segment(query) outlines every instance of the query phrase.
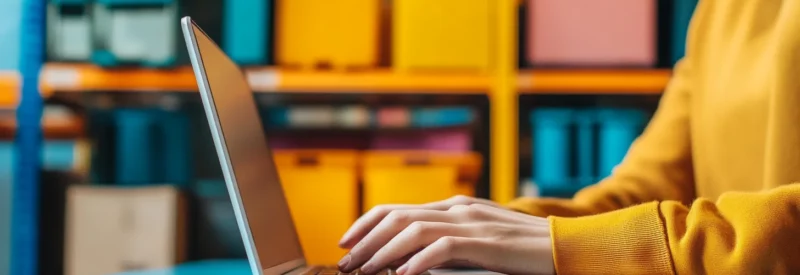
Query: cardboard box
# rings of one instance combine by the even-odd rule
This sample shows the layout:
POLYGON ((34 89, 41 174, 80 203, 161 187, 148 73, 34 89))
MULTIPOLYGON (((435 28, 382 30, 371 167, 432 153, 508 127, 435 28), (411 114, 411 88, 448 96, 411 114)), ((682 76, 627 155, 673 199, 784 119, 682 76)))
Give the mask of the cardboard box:
POLYGON ((67 206, 65 240, 65 275, 102 275, 134 270, 162 268, 170 267, 183 261, 185 256, 185 200, 178 190, 170 186, 160 186, 132 188, 93 186, 72 186, 67 192, 67 206))

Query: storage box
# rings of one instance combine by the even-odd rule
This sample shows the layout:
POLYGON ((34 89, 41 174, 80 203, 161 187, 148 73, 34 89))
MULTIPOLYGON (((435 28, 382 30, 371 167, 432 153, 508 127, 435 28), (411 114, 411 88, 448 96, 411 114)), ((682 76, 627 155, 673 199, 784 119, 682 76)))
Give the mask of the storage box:
POLYGON ((427 150, 464 152, 473 149, 472 134, 469 128, 455 128, 453 129, 429 129, 413 131, 397 132, 376 132, 370 143, 370 149, 391 150, 427 150))
POLYGON ((156 109, 141 109, 115 109, 116 145, 116 183, 126 185, 133 185, 150 184, 156 182, 168 182, 181 185, 187 185, 192 177, 192 158, 189 120, 185 113, 156 109))
POLYGON ((240 65, 263 65, 268 63, 271 50, 272 10, 272 0, 228 0, 224 1, 223 30, 223 36, 222 47, 229 57, 240 65))
POLYGON ((366 211, 378 205, 385 204, 419 204, 443 200, 456 195, 475 196, 475 185, 481 173, 482 158, 479 154, 471 152, 448 152, 384 150, 365 152, 363 163, 364 168, 363 183, 363 206, 362 211, 366 211))
POLYGON ((91 7, 87 1, 83 0, 49 0, 47 7, 47 49, 48 59, 58 61, 86 61, 90 59, 92 48, 91 21, 90 11, 91 7))
POLYGON ((379 43, 380 7, 382 1, 376 0, 341 0, 337 1, 319 0, 285 0, 277 2, 277 63, 282 66, 310 68, 315 67, 349 68, 368 67, 376 66, 378 62, 379 43))
POLYGON ((600 109, 597 113, 600 125, 598 137, 599 141, 599 156, 598 160, 599 172, 599 179, 610 175, 613 170, 624 158, 627 153, 630 146, 640 134, 646 122, 646 115, 643 111, 635 109, 600 109))
POLYGON ((538 187, 542 196, 571 196, 571 192, 562 192, 562 188, 575 185, 571 169, 573 162, 574 127, 575 111, 567 108, 540 108, 531 112, 532 133, 533 181, 538 187))
POLYGON ((394 7, 393 24, 393 41, 392 56, 394 65, 397 69, 406 71, 437 70, 465 70, 486 71, 491 67, 490 55, 494 50, 493 38, 495 6, 492 0, 403 0, 393 2, 394 7))
POLYGON ((279 150, 274 153, 275 160, 306 258, 309 264, 335 265, 348 251, 338 248, 338 241, 357 218, 359 213, 358 178, 358 151, 338 150, 279 150))
POLYGON ((656 63, 656 0, 610 0, 606 1, 584 0, 529 0, 527 30, 528 47, 527 51, 528 61, 538 66, 652 66, 656 63))
POLYGON ((172 266, 183 261, 185 253, 185 212, 183 199, 179 192, 172 187, 122 188, 87 186, 72 186, 67 192, 65 275, 103 275, 132 270, 163 268, 172 266))
POLYGON ((93 40, 95 44, 91 59, 95 63, 102 66, 117 66, 132 65, 150 67, 157 67, 172 66, 177 62, 178 38, 179 23, 178 2, 173 0, 99 0, 94 3, 93 16, 93 40))

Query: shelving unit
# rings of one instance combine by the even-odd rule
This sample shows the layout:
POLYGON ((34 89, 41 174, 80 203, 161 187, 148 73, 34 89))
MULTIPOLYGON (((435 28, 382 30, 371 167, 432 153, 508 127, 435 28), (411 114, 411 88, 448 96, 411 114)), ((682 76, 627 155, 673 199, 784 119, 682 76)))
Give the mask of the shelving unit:
MULTIPOLYGON (((512 65, 510 69, 500 70, 491 75, 471 73, 400 73, 387 69, 364 71, 301 71, 267 67, 246 68, 245 73, 254 90, 261 93, 281 93, 416 94, 448 94, 452 95, 485 94, 490 98, 491 106, 492 144, 490 165, 493 177, 491 181, 493 199, 503 203, 516 197, 517 171, 502 171, 516 165, 517 151, 517 100, 520 95, 535 94, 660 94, 668 82, 672 71, 661 69, 573 70, 545 69, 521 70, 512 65)), ((50 96, 54 93, 133 91, 144 92, 191 92, 196 90, 195 79, 190 67, 171 69, 108 69, 86 64, 63 64, 53 63, 43 66, 40 80, 43 96, 50 96)), ((53 126, 45 124, 45 136, 57 136, 61 133, 82 129, 82 126, 53 126)), ((15 74, 0 74, 0 86, 7 91, 15 89, 15 74)), ((16 100, 15 93, 2 93, 2 102, 10 104, 16 100)))
MULTIPOLYGON (((490 133, 489 166, 491 199, 503 204, 516 197, 519 183, 519 96, 560 94, 617 95, 659 95, 668 84, 671 74, 671 70, 643 68, 613 69, 518 69, 519 0, 500 0, 491 2, 497 14, 493 18, 491 69, 485 72, 437 72, 409 73, 386 68, 356 71, 340 70, 293 70, 275 67, 249 67, 244 70, 253 90, 259 93, 304 94, 362 94, 366 95, 395 94, 456 95, 485 95, 489 100, 489 119, 490 133)), ((0 108, 14 108, 25 97, 26 103, 19 105, 17 120, 0 120, 0 136, 9 137, 20 136, 31 139, 18 147, 20 155, 27 156, 20 170, 23 177, 16 179, 15 187, 24 187, 28 198, 37 191, 38 179, 34 173, 38 168, 32 156, 40 155, 41 138, 73 137, 85 130, 83 122, 76 120, 62 120, 40 119, 42 112, 42 99, 59 93, 126 92, 156 93, 163 92, 192 92, 196 90, 196 82, 191 68, 187 66, 170 69, 150 69, 138 68, 108 69, 89 64, 51 63, 42 65, 44 34, 42 26, 44 0, 23 0, 26 4, 26 18, 23 57, 24 63, 20 72, 0 72, 0 108)), ((25 250, 24 246, 36 241, 35 236, 23 236, 15 245, 21 252, 13 274, 36 274, 35 250, 25 250)), ((36 227, 35 216, 25 214, 20 221, 28 226, 36 227)))

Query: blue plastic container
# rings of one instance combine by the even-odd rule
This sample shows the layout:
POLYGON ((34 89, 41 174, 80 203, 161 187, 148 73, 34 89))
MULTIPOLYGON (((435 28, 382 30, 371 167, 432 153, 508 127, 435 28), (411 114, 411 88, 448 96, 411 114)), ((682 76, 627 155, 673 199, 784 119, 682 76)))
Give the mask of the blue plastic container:
POLYGON ((192 160, 192 141, 189 117, 186 113, 174 111, 166 111, 162 113, 161 128, 163 147, 162 145, 163 153, 162 157, 164 169, 163 182, 181 186, 187 186, 191 181, 193 177, 192 160))
POLYGON ((156 109, 118 109, 115 114, 116 118, 117 141, 116 148, 116 183, 123 185, 172 184, 179 186, 186 186, 192 179, 192 161, 189 119, 184 113, 167 111, 156 109))
POLYGON ((92 62, 105 67, 124 66, 128 65, 148 67, 164 67, 176 65, 180 39, 179 40, 179 10, 177 1, 173 0, 97 0, 94 5, 93 14, 93 39, 95 43, 91 58, 92 62))
POLYGON ((697 0, 673 0, 674 5, 672 23, 673 21, 672 34, 672 39, 673 43, 671 56, 673 64, 683 57, 685 54, 685 46, 688 27, 697 4, 697 0))
POLYGON ((570 133, 570 127, 573 123, 574 111, 569 109, 552 108, 534 110, 531 115, 533 147, 532 145, 533 164, 533 180, 539 187, 541 193, 547 193, 547 189, 571 184, 570 166, 572 153, 570 133))
POLYGON ((116 135, 117 139, 116 150, 116 178, 115 183, 121 185, 140 185, 162 183, 157 179, 160 159, 160 155, 157 153, 160 148, 156 148, 158 144, 156 133, 160 119, 159 112, 153 109, 117 109, 115 113, 116 121, 116 135))
POLYGON ((87 0, 49 0, 47 7, 47 51, 48 59, 60 61, 88 61, 91 55, 92 47, 91 7, 87 0))
POLYGON ((225 52, 236 62, 241 65, 264 65, 270 62, 269 57, 271 50, 271 42, 270 44, 272 17, 271 19, 272 0, 226 0, 224 3, 224 10, 223 37, 222 46, 225 52))
POLYGON ((596 169, 595 157, 596 153, 595 142, 597 136, 596 131, 597 120, 595 112, 591 110, 583 110, 577 112, 574 118, 577 127, 576 140, 577 170, 575 183, 581 187, 592 184, 596 181, 596 169))
POLYGON ((115 167, 116 135, 116 119, 114 115, 114 111, 109 109, 92 109, 87 112, 88 135, 92 145, 89 178, 90 182, 97 183, 111 183, 115 181, 115 167))
POLYGON ((417 127, 429 128, 459 126, 470 124, 474 118, 474 113, 471 108, 467 107, 453 106, 455 107, 420 108, 413 109, 411 114, 412 126, 417 127))
POLYGON ((645 112, 635 109, 602 109, 597 112, 600 123, 599 140, 599 157, 598 159, 599 179, 610 175, 613 170, 624 158, 630 146, 640 134, 646 122, 646 116, 645 112))

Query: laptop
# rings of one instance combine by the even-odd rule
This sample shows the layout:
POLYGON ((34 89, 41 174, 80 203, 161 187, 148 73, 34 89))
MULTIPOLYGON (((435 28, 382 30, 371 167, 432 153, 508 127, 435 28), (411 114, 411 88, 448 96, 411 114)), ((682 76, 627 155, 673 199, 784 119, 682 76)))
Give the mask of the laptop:
MULTIPOLYGON (((181 26, 213 139, 245 248, 252 275, 293 274, 337 274, 339 268, 307 265, 274 162, 263 129, 253 93, 243 72, 203 31, 189 16, 181 19, 181 26)), ((485 271, 431 270, 430 274, 493 274, 485 271)), ((393 274, 388 268, 384 273, 393 274)))

